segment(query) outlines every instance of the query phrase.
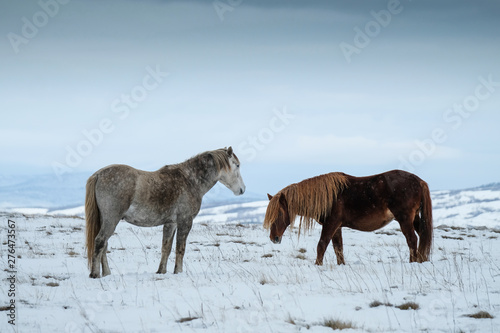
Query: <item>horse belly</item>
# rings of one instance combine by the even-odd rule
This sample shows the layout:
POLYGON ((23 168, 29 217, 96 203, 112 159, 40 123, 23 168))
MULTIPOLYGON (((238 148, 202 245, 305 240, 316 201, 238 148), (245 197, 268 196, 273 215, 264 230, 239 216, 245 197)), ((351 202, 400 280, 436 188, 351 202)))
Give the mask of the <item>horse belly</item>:
POLYGON ((352 221, 351 225, 346 225, 346 226, 362 231, 374 231, 379 229, 385 226, 394 220, 394 215, 388 208, 379 212, 375 212, 369 213, 359 218, 355 221, 352 221))
POLYGON ((163 215, 148 209, 144 208, 139 208, 135 205, 131 205, 125 214, 124 213, 123 219, 127 222, 137 226, 146 227, 152 227, 161 225, 165 223, 167 219, 163 215))

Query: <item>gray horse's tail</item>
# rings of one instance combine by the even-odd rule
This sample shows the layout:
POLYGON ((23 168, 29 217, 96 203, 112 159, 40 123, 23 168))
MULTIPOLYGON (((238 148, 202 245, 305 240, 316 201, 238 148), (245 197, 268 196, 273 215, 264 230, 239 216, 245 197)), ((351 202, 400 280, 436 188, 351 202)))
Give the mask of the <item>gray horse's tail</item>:
POLYGON ((95 188, 97 180, 97 175, 93 174, 88 180, 86 186, 85 208, 86 226, 86 244, 89 268, 91 268, 92 263, 92 259, 94 251, 94 247, 95 239, 101 228, 100 213, 97 204, 95 193, 95 188))

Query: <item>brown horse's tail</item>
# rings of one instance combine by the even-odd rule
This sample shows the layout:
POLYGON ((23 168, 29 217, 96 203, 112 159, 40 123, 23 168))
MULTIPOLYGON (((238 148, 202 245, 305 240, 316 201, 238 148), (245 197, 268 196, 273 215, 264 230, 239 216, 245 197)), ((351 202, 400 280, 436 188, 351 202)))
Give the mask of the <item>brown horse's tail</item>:
POLYGON ((430 258, 430 254, 432 245, 433 237, 433 227, 432 208, 432 204, 431 197, 428 185, 426 182, 422 181, 422 188, 423 192, 422 196, 420 216, 419 235, 420 237, 418 251, 421 261, 428 261, 430 258))
POLYGON ((89 268, 91 268, 94 249, 95 238, 99 232, 101 227, 100 214, 96 199, 95 192, 95 188, 97 180, 97 175, 93 174, 88 180, 86 186, 85 208, 86 226, 86 244, 89 268))

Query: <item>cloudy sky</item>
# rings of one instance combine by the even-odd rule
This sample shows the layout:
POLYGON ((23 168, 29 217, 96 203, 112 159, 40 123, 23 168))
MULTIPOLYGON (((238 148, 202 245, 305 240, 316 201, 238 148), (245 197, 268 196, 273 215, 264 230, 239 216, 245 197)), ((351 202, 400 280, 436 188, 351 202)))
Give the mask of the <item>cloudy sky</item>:
POLYGON ((456 189, 500 181, 500 19, 500 3, 496 1, 408 1, 260 1, 242 0, 200 1, 122 0, 118 1, 74 0, 2 1, 0 5, 0 62, 1 70, 0 173, 5 174, 57 174, 94 171, 108 164, 123 163, 147 170, 182 161, 200 152, 231 145, 239 156, 248 190, 257 193, 274 193, 288 184, 326 172, 339 171, 361 176, 398 168, 408 169, 428 181, 432 189, 456 189))

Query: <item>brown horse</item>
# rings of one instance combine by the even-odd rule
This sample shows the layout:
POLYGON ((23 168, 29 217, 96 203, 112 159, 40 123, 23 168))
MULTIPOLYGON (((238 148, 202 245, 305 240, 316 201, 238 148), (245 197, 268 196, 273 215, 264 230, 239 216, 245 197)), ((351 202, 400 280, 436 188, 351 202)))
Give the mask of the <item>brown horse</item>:
POLYGON ((382 228, 394 219, 398 221, 405 236, 410 252, 410 262, 421 262, 429 260, 433 234, 432 209, 431 197, 427 183, 415 175, 401 170, 395 170, 372 176, 364 177, 356 177, 340 173, 331 173, 314 177, 286 187, 273 196, 268 195, 270 201, 265 216, 264 227, 270 230, 270 240, 280 244, 283 233, 290 224, 294 222, 297 216, 301 216, 299 229, 311 230, 314 220, 323 226, 319 243, 318 242, 316 265, 322 265, 325 251, 331 239, 337 258, 337 264, 345 264, 344 260, 341 227, 347 227, 363 231, 372 231, 382 228), (417 246, 417 233, 419 240, 417 246))

